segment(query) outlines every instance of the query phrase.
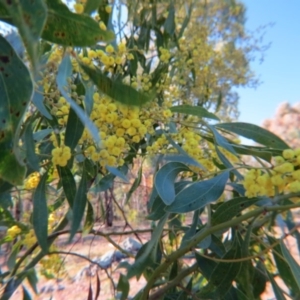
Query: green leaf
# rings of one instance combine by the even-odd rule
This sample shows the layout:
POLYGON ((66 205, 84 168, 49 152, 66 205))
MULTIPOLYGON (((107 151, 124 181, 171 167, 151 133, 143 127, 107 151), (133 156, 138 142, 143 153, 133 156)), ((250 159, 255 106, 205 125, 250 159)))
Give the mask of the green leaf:
POLYGON ((33 138, 33 137, 32 122, 28 123, 25 129, 23 139, 24 139, 24 143, 26 150, 26 159, 28 164, 30 168, 36 171, 39 171, 39 159, 35 152, 35 144, 33 138))
POLYGON ((286 247, 283 241, 281 239, 280 244, 281 250, 283 255, 286 260, 287 264, 288 264, 295 279, 299 289, 300 289, 300 267, 298 263, 295 260, 286 247))
POLYGON ((176 27, 175 20, 175 7, 173 2, 169 5, 168 12, 168 16, 164 24, 164 28, 167 33, 172 37, 175 32, 176 27))
POLYGON ((268 151, 265 149, 254 148, 250 146, 244 145, 232 145, 236 153, 243 155, 247 155, 259 157, 267 161, 267 162, 271 162, 272 156, 272 152, 268 151))
POLYGON ((23 292, 23 300, 32 300, 32 299, 30 294, 24 286, 22 286, 23 292))
POLYGON ((200 106, 182 105, 177 105, 179 106, 174 106, 169 109, 173 112, 181 113, 185 114, 192 115, 202 118, 207 118, 217 120, 219 120, 219 118, 212 113, 211 113, 204 108, 200 106))
POLYGON ((167 212, 164 217, 160 220, 157 226, 154 230, 151 237, 150 241, 145 244, 140 250, 138 254, 141 253, 139 256, 137 255, 136 259, 134 263, 130 268, 127 274, 127 278, 129 279, 136 275, 137 278, 141 277, 140 276, 146 268, 150 261, 154 261, 155 260, 154 256, 156 255, 157 249, 158 244, 165 224, 168 218, 169 214, 167 212))
POLYGON ((83 228, 83 234, 89 234, 91 229, 93 228, 94 222, 94 213, 92 204, 88 201, 87 202, 87 210, 85 222, 83 228))
POLYGON ((2 1, 10 15, 14 23, 17 27, 21 36, 28 53, 32 63, 35 71, 37 68, 37 64, 39 55, 39 42, 42 31, 46 20, 47 14, 47 7, 43 0, 36 0, 32 1, 24 0, 12 0, 10 1, 2 1))
POLYGON ((194 166, 195 166, 204 170, 206 170, 200 163, 193 158, 181 147, 168 135, 166 135, 167 140, 168 140, 173 147, 178 151, 179 155, 173 154, 171 154, 164 156, 164 159, 168 161, 168 160, 178 162, 180 162, 194 166))
POLYGON ((128 299, 129 289, 129 283, 127 277, 122 274, 120 274, 119 280, 117 286, 117 291, 120 291, 122 294, 120 298, 118 299, 123 300, 124 300, 128 299))
POLYGON ((37 273, 36 275, 36 270, 34 268, 27 270, 27 275, 26 277, 31 287, 36 294, 38 294, 37 286, 38 280, 37 273))
POLYGON ((267 273, 269 278, 272 285, 273 291, 275 295, 276 299, 277 300, 286 300, 286 299, 282 291, 275 280, 274 281, 273 275, 268 272, 267 273))
POLYGON ((82 220, 86 205, 87 201, 87 187, 88 189, 87 182, 87 176, 85 170, 84 170, 82 174, 82 177, 75 196, 73 208, 73 216, 70 233, 69 241, 71 242, 71 241, 79 228, 82 220))
POLYGON ((89 14, 90 14, 94 11, 98 9, 98 8, 104 0, 87 0, 84 8, 84 13, 89 14))
POLYGON ((97 193, 105 191, 109 189, 110 188, 112 188, 115 176, 112 174, 107 174, 99 180, 100 181, 96 183, 94 187, 91 188, 91 191, 95 193, 97 193))
MULTIPOLYGON (((284 257, 281 248, 279 244, 276 244, 273 248, 274 252, 273 250, 272 252, 280 277, 284 282, 287 286, 287 287, 295 293, 292 294, 296 294, 296 291, 299 295, 300 290, 297 285, 290 267, 289 266, 288 262, 284 259, 282 258, 284 257)), ((278 241, 277 240, 270 236, 267 236, 270 244, 274 244, 278 241)))
POLYGON ((81 81, 85 89, 85 95, 84 99, 85 111, 89 116, 92 111, 93 105, 94 99, 93 101, 94 88, 94 84, 90 81, 86 81, 81 78, 81 81))
POLYGON ((109 96, 116 101, 117 101, 126 105, 141 106, 146 103, 154 99, 155 95, 154 91, 148 94, 143 93, 138 91, 132 87, 125 84, 119 79, 113 80, 109 78, 105 75, 99 69, 95 70, 83 64, 80 65, 84 71, 101 91, 109 96))
MULTIPOLYGON (((39 84, 35 89, 33 94, 32 101, 35 106, 42 115, 48 119, 50 120, 54 119, 50 113, 44 103, 44 88, 42 84, 39 84)), ((43 80, 44 79, 42 75, 46 70, 47 62, 50 54, 46 54, 41 57, 39 64, 39 70, 40 72, 35 74, 34 78, 35 82, 38 82, 43 80)))
POLYGON ((7 262, 7 266, 10 271, 12 271, 15 266, 16 262, 16 260, 17 256, 20 251, 20 244, 18 243, 14 245, 8 258, 7 262))
POLYGON ((176 195, 175 200, 170 206, 166 207, 166 211, 170 212, 179 213, 183 213, 193 211, 201 208, 205 206, 209 203, 216 201, 222 195, 229 177, 229 172, 226 171, 219 175, 211 179, 199 182, 196 182, 191 184, 176 195))
POLYGON ((57 75, 56 79, 57 85, 61 93, 67 101, 68 102, 69 102, 71 107, 75 112, 81 121, 82 123, 89 131, 97 145, 100 143, 100 139, 98 129, 94 123, 92 122, 88 116, 85 111, 83 111, 80 107, 74 100, 70 98, 67 91, 68 89, 68 80, 72 75, 72 66, 71 62, 70 57, 69 55, 66 55, 59 66, 57 75))
POLYGON ((217 124, 216 127, 221 128, 234 133, 242 136, 246 138, 251 139, 255 142, 269 147, 281 149, 285 149, 290 148, 286 143, 277 136, 267 130, 260 127, 256 125, 247 123, 239 122, 233 122, 231 123, 227 123, 217 124))
POLYGON ((220 224, 227 221, 231 219, 237 215, 242 211, 250 206, 254 204, 261 199, 257 198, 254 198, 250 199, 246 197, 237 197, 239 198, 234 198, 221 204, 217 209, 215 213, 212 216, 212 225, 220 224))
POLYGON ((77 145, 81 137, 84 130, 84 125, 79 118, 77 114, 71 107, 70 109, 68 119, 66 127, 65 138, 65 145, 69 147, 71 147, 70 148, 72 152, 77 145))
MULTIPOLYGON (((209 283, 217 287, 218 292, 219 291, 220 295, 224 295, 228 291, 232 285, 232 281, 236 278, 240 271, 242 264, 241 262, 233 262, 229 263, 221 262, 220 261, 214 269, 210 277, 209 283)), ((239 243, 238 238, 235 237, 234 243, 231 248, 223 257, 223 259, 236 259, 241 258, 241 246, 239 243)))
POLYGON ((234 155, 236 155, 236 153, 234 149, 230 143, 216 130, 214 126, 207 125, 207 126, 212 132, 217 145, 218 145, 225 149, 234 155))
POLYGON ((22 160, 18 148, 19 142, 19 133, 21 121, 31 97, 33 90, 33 86, 30 74, 28 70, 21 60, 16 54, 14 50, 6 40, 0 35, 0 93, 1 97, 0 120, 0 177, 14 185, 18 184, 22 184, 24 179, 26 170, 23 159, 22 160))
POLYGON ((48 173, 46 172, 41 178, 39 183, 33 195, 33 207, 32 222, 35 234, 38 242, 43 252, 46 253, 48 252, 48 243, 47 239, 48 235, 48 212, 46 194, 46 184, 48 173))
POLYGON ((125 182, 129 182, 129 181, 125 174, 122 172, 117 168, 109 166, 106 166, 106 168, 109 172, 125 181, 125 182))
POLYGON ((67 166, 65 167, 63 167, 57 166, 58 173, 60 177, 60 178, 63 188, 65 194, 70 207, 72 208, 73 206, 74 201, 76 193, 76 184, 74 178, 74 176, 71 171, 67 166))
POLYGON ((72 13, 65 4, 61 3, 57 0, 47 0, 48 8, 48 18, 42 34, 42 38, 50 42, 66 46, 76 46, 81 47, 92 46, 101 41, 109 42, 115 38, 114 33, 110 31, 100 29, 99 24, 88 15, 72 13))
POLYGON ((126 193, 125 205, 128 204, 129 201, 132 195, 140 185, 141 183, 143 170, 142 165, 141 165, 139 169, 137 178, 134 181, 131 187, 130 186, 130 190, 126 193))
POLYGON ((166 205, 170 205, 175 199, 175 189, 174 182, 176 178, 180 172, 189 171, 190 169, 185 165, 181 163, 177 162, 171 162, 166 164, 156 173, 154 181, 155 181, 155 186, 158 194, 162 200, 166 205))

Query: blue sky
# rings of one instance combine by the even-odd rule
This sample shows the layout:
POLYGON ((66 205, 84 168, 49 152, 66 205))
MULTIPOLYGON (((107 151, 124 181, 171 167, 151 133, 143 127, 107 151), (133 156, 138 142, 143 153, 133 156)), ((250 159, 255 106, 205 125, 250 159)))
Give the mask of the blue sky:
POLYGON ((253 30, 264 24, 275 23, 273 27, 268 27, 264 39, 266 43, 271 42, 271 46, 265 54, 265 59, 263 63, 256 62, 252 63, 252 68, 259 77, 262 82, 256 89, 245 88, 237 90, 240 96, 239 105, 240 115, 239 120, 245 122, 254 123, 261 126, 263 120, 274 116, 277 106, 282 102, 286 101, 292 103, 300 102, 300 18, 299 14, 300 10, 300 0, 243 0, 247 8, 247 19, 246 28, 253 30))

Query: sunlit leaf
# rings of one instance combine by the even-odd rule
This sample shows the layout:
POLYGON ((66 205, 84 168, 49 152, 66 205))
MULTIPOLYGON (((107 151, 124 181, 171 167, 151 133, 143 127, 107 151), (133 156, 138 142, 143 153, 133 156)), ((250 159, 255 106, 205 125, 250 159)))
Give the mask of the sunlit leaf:
POLYGON ((42 34, 42 38, 50 42, 67 46, 79 46, 81 47, 92 46, 96 44, 100 41, 110 41, 114 39, 114 33, 108 30, 104 30, 100 29, 99 24, 88 15, 72 13, 66 5, 57 0, 47 0, 48 8, 48 17, 42 34))
POLYGON ((48 173, 46 172, 41 178, 39 183, 33 195, 33 210, 32 221, 35 234, 38 242, 43 252, 46 253, 48 252, 48 243, 47 239, 48 235, 48 213, 46 193, 46 184, 48 173))
POLYGON ((191 184, 176 195, 174 202, 169 206, 165 207, 168 212, 181 213, 189 212, 203 207, 209 203, 216 201, 222 195, 229 177, 229 172, 223 172, 223 173, 211 179, 193 183, 191 184))
POLYGON ((219 120, 219 118, 212 113, 211 113, 204 108, 200 106, 182 105, 177 105, 179 106, 174 106, 169 109, 173 112, 175 112, 180 113, 197 116, 201 118, 207 118, 217 120, 219 120))
POLYGON ((290 147, 282 140, 277 136, 269 131, 256 125, 247 123, 239 122, 233 122, 231 123, 224 123, 215 125, 216 127, 221 128, 242 136, 246 138, 251 139, 255 142, 269 147, 281 149, 286 149, 290 147))
POLYGON ((117 101, 126 105, 141 106, 146 103, 154 99, 156 93, 152 92, 148 94, 138 91, 129 85, 125 84, 120 80, 113 80, 109 78, 98 69, 96 70, 89 67, 85 65, 81 64, 81 66, 84 71, 101 91, 109 96, 116 101, 117 101))

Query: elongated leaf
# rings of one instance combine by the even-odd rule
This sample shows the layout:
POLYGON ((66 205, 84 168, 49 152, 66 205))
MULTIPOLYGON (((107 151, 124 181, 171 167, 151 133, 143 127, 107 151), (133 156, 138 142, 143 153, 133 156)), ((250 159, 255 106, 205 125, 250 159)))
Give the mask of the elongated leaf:
MULTIPOLYGON (((218 291, 219 291, 220 295, 224 295, 230 288, 232 286, 232 282, 236 277, 239 274, 242 264, 241 262, 237 262, 225 263, 222 262, 217 264, 211 275, 209 282, 216 286, 218 291)), ((236 259, 241 257, 241 246, 239 243, 237 238, 235 238, 234 242, 230 250, 224 255, 223 259, 236 259)))
MULTIPOLYGON (((287 261, 281 257, 284 257, 282 251, 282 250, 279 244, 276 244, 273 249, 275 250, 272 252, 280 277, 285 283, 289 289, 293 291, 293 294, 300 294, 300 290, 298 287, 295 279, 287 261)), ((269 244, 273 244, 278 241, 277 240, 270 236, 268 236, 269 244)))
POLYGON ((88 15, 72 13, 66 5, 57 0, 47 0, 48 8, 48 18, 42 34, 42 38, 50 42, 51 42, 67 46, 77 46, 81 47, 92 46, 96 44, 100 41, 110 41, 114 39, 114 33, 110 31, 100 29, 99 24, 88 15))
POLYGON ((127 277, 122 274, 120 274, 119 280, 117 286, 117 291, 120 291, 122 294, 120 298, 120 300, 124 300, 128 299, 129 287, 130 287, 129 284, 127 277))
POLYGON ((117 168, 109 166, 106 166, 106 168, 109 172, 118 177, 122 179, 126 182, 130 182, 129 181, 125 174, 122 172, 117 168))
POLYGON ((178 151, 179 155, 174 154, 166 155, 166 160, 174 161, 179 162, 183 162, 183 163, 198 167, 204 170, 206 170, 200 163, 193 158, 181 147, 177 144, 175 142, 169 135, 166 135, 166 137, 172 146, 178 151))
POLYGON ((27 275, 26 277, 31 287, 36 294, 38 294, 38 291, 37 286, 38 280, 37 276, 36 271, 34 268, 27 270, 27 275))
POLYGON ((204 108, 200 106, 182 105, 177 105, 179 106, 174 106, 169 109, 173 112, 175 112, 180 113, 197 116, 201 118, 207 118, 217 120, 219 120, 219 118, 212 113, 211 113, 204 108))
POLYGON ((30 100, 33 90, 33 86, 30 74, 28 70, 21 60, 16 54, 8 42, 0 35, 0 93, 1 97, 0 120, 0 177, 14 185, 17 184, 22 184, 25 176, 26 169, 24 165, 24 158, 18 149, 19 141, 19 134, 20 124, 27 106, 30 100))
POLYGON ((212 132, 214 136, 214 138, 217 144, 218 145, 235 155, 236 155, 236 153, 234 149, 230 143, 216 130, 214 126, 207 125, 208 127, 212 132))
POLYGON ((273 275, 268 272, 267 273, 269 278, 272 285, 273 290, 276 298, 276 300, 286 300, 286 299, 283 293, 275 280, 274 281, 273 275))
POLYGON ((85 222, 83 228, 83 234, 89 234, 91 229, 93 228, 94 222, 94 213, 92 204, 88 201, 87 202, 87 210, 85 222))
POLYGON ((128 204, 128 202, 130 199, 132 195, 140 185, 142 178, 142 169, 143 171, 142 164, 139 169, 137 178, 134 181, 131 187, 130 188, 130 189, 126 194, 125 204, 128 204))
POLYGON ((173 2, 171 2, 171 3, 168 10, 168 16, 164 24, 164 28, 165 30, 169 35, 173 36, 176 27, 175 22, 175 7, 173 2))
POLYGON ((26 149, 26 156, 27 162, 30 167, 31 168, 36 171, 39 171, 39 160, 35 152, 35 146, 33 138, 32 129, 32 125, 31 123, 27 124, 27 125, 25 129, 23 139, 24 137, 24 142, 26 149))
POLYGON ((86 81, 81 78, 81 81, 84 86, 85 90, 84 105, 85 103, 85 110, 88 115, 92 112, 93 104, 94 84, 90 81, 86 81))
POLYGON ((84 8, 84 13, 89 14, 98 9, 98 8, 104 0, 87 0, 84 8))
POLYGON ((38 52, 39 40, 46 20, 47 14, 47 7, 43 0, 36 0, 32 1, 24 0, 13 0, 9 1, 2 1, 2 2, 11 16, 14 23, 17 27, 21 36, 35 70, 36 70, 37 66, 38 58, 38 52))
POLYGON ((286 247, 283 241, 281 240, 280 244, 281 250, 283 255, 286 260, 287 264, 288 264, 295 279, 299 289, 300 289, 300 267, 298 263, 295 260, 286 247))
POLYGON ((63 167, 57 166, 57 168, 66 197, 70 207, 72 208, 73 206, 74 201, 76 193, 76 185, 75 181, 74 176, 71 171, 68 167, 63 167))
POLYGON ((185 165, 181 163, 175 162, 171 162, 166 164, 156 173, 155 180, 155 186, 158 194, 162 200, 166 205, 170 205, 175 199, 175 189, 174 182, 179 173, 185 171, 189 171, 189 168, 185 165))
POLYGON ((48 212, 46 194, 46 182, 48 175, 47 171, 41 178, 39 183, 34 193, 33 198, 33 210, 32 221, 35 234, 38 242, 43 252, 46 253, 48 252, 48 244, 47 240, 48 234, 48 212))
POLYGON ((271 162, 272 154, 271 152, 263 149, 257 149, 250 146, 242 145, 232 145, 234 149, 238 154, 245 155, 256 156, 261 158, 267 161, 267 162, 271 162))
POLYGON ((40 85, 38 88, 38 91, 35 91, 33 97, 32 101, 35 106, 43 116, 44 116, 50 120, 52 120, 52 116, 49 112, 44 104, 43 100, 44 98, 42 94, 41 95, 42 89, 42 88, 40 85))
POLYGON ((84 130, 84 125, 81 121, 78 116, 72 108, 70 108, 68 119, 66 127, 65 138, 65 145, 70 147, 71 151, 77 146, 78 142, 80 139, 84 130))
POLYGON ((75 196, 73 208, 73 216, 70 233, 69 241, 71 241, 79 228, 82 220, 86 205, 87 201, 87 176, 85 171, 83 171, 82 177, 75 196))
POLYGON ((24 286, 22 286, 23 292, 23 300, 32 300, 32 299, 30 294, 24 286))
POLYGON ((219 206, 214 214, 213 213, 212 220, 212 225, 220 224, 227 221, 231 219, 237 215, 242 211, 255 203, 261 199, 257 198, 254 198, 250 199, 246 197, 238 197, 225 202, 219 206))
POLYGON ((215 149, 218 156, 221 161, 227 169, 232 169, 232 173, 234 173, 236 177, 240 180, 243 180, 243 176, 235 169, 234 168, 230 161, 227 158, 219 149, 217 145, 215 143, 215 149))
POLYGON ((70 104, 71 107, 75 112, 78 116, 82 123, 89 131, 96 143, 96 144, 100 144, 100 139, 98 129, 85 112, 79 106, 73 99, 69 97, 67 90, 68 90, 68 78, 71 77, 72 73, 72 66, 70 58, 67 54, 63 59, 59 67, 58 72, 56 79, 57 85, 61 93, 64 97, 70 104))
POLYGON ((229 177, 229 172, 223 172, 223 173, 211 179, 199 182, 193 183, 184 189, 176 195, 175 200, 170 206, 166 207, 167 212, 183 213, 196 210, 201 208, 210 203, 216 201, 222 194, 224 190, 229 177))
POLYGON ((94 83, 101 91, 109 96, 113 99, 117 101, 126 105, 141 106, 146 103, 154 99, 155 95, 155 91, 150 94, 146 94, 138 91, 132 87, 123 83, 122 81, 118 80, 113 80, 109 78, 104 74, 99 69, 95 70, 85 65, 81 64, 81 67, 94 83))
POLYGON ((129 279, 135 276, 139 278, 147 266, 149 262, 149 261, 154 260, 154 256, 156 255, 157 249, 158 244, 165 224, 168 218, 169 214, 166 213, 164 217, 160 220, 157 226, 154 230, 151 237, 150 241, 146 244, 140 249, 141 253, 136 259, 134 263, 130 268, 127 274, 127 278, 129 279))
POLYGON ((232 132, 242 136, 246 138, 252 139, 254 141, 258 143, 269 147, 281 149, 286 149, 290 147, 282 140, 279 137, 265 129, 262 128, 256 125, 247 123, 239 122, 234 122, 232 123, 227 123, 217 124, 216 127, 224 129, 232 132))

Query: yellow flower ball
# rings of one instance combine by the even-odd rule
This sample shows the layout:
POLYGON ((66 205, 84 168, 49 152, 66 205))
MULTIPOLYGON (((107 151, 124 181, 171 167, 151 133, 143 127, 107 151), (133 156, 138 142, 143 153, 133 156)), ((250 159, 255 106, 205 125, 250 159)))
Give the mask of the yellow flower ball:
POLYGON ((131 136, 132 136, 136 135, 137 131, 135 127, 129 127, 126 131, 127 134, 131 136))
POLYGON ((285 150, 284 150, 282 154, 283 158, 287 159, 290 160, 288 159, 293 159, 295 155, 295 152, 291 149, 287 149, 285 150))
POLYGON ((74 3, 74 8, 76 12, 76 13, 81 14, 84 12, 84 6, 80 3, 76 3, 75 5, 74 3))
POLYGON ((123 119, 121 125, 122 123, 122 127, 126 129, 130 128, 131 124, 131 121, 127 119, 123 119))

